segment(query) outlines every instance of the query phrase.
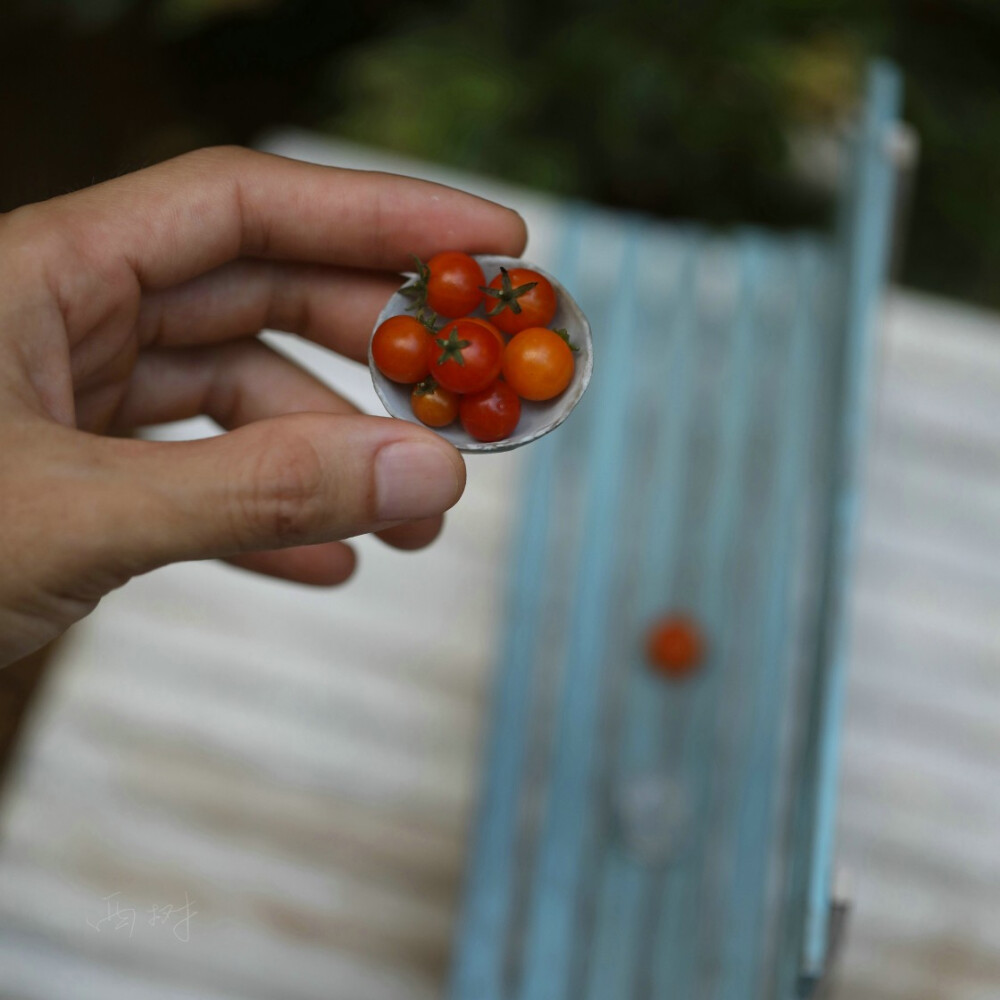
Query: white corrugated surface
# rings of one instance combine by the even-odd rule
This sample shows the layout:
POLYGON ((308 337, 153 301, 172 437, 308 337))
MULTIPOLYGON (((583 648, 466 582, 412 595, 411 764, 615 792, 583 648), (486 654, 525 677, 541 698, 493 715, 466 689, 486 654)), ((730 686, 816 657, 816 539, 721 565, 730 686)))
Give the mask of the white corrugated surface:
MULTIPOLYGON (((254 578, 211 563, 173 567, 130 584, 76 630, 37 710, 0 818, 0 996, 7 998, 131 998, 415 1000, 440 996, 463 863, 465 825, 475 788, 479 733, 493 649, 520 458, 516 453, 471 460, 469 489, 442 538, 428 553, 404 556, 365 539, 358 578, 342 590, 320 593, 254 578), (185 904, 197 911, 185 926, 182 910, 151 926, 150 907, 185 904), (106 920, 109 906, 136 910, 133 931, 106 920), (440 604, 459 600, 462 610, 442 616, 440 604)), ((855 647, 843 773, 841 853, 854 906, 839 995, 861 999, 972 1000, 1000 996, 1000 573, 1000 319, 899 292, 890 303, 855 604, 855 647)), ((516 202, 533 228, 530 256, 543 264, 550 256, 555 210, 543 200, 483 184, 477 189, 516 202)), ((376 409, 365 371, 284 338, 283 343, 364 404, 376 409)), ((414 171, 413 165, 293 136, 270 144, 296 156, 414 171)))
POLYGON ((889 303, 875 431, 868 466, 866 509, 854 599, 854 633, 840 812, 840 854, 854 908, 837 996, 878 1000, 979 1000, 1000 997, 1000 480, 1000 318, 913 294, 896 294, 889 303))

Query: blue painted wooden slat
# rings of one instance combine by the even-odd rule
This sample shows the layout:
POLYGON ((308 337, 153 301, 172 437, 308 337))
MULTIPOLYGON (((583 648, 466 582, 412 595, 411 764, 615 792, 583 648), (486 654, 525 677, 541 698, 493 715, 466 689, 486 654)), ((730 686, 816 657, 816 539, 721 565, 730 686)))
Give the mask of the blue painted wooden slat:
MULTIPOLYGON (((502 995, 503 962, 506 951, 512 887, 516 878, 515 853, 520 793, 528 739, 527 722, 548 557, 555 448, 559 447, 559 435, 551 435, 535 443, 520 522, 520 531, 507 599, 508 632, 498 669, 483 785, 466 886, 465 904, 460 924, 451 991, 454 1000, 498 1000, 502 995)), ((557 272, 569 288, 574 284, 583 229, 582 210, 578 209, 566 219, 557 272)))
POLYGON ((813 778, 817 794, 812 832, 802 973, 806 976, 820 976, 824 965, 831 893, 833 844, 841 727, 846 667, 846 599, 857 524, 859 459, 868 424, 874 323, 887 268, 894 185, 894 174, 888 151, 891 124, 896 120, 901 100, 901 79, 896 69, 885 63, 877 63, 870 76, 853 213, 850 226, 846 285, 845 380, 841 400, 841 451, 837 459, 837 498, 833 539, 828 559, 830 585, 826 601, 828 647, 820 678, 817 768, 813 778))
POLYGON ((699 913, 710 901, 698 898, 703 872, 712 860, 705 855, 708 842, 706 795, 713 782, 714 732, 713 715, 726 688, 727 656, 726 640, 733 637, 726 621, 730 597, 727 573, 738 517, 745 452, 749 390, 754 367, 753 338, 757 287, 760 280, 762 249, 754 233, 744 233, 736 244, 739 257, 739 282, 725 354, 727 369, 717 375, 723 382, 716 466, 708 509, 704 513, 704 544, 700 553, 701 581, 695 607, 712 646, 685 716, 680 757, 691 820, 688 850, 679 864, 668 872, 658 916, 657 940, 652 975, 653 995, 662 998, 694 996, 700 992, 697 941, 700 928, 699 913))
POLYGON ((594 734, 599 730, 609 594, 616 552, 614 526, 621 492, 624 455, 628 445, 625 434, 629 380, 631 376, 635 269, 638 256, 639 230, 634 222, 628 228, 620 269, 620 282, 611 324, 617 344, 604 354, 595 404, 598 409, 590 453, 583 524, 584 550, 577 570, 560 710, 556 721, 551 788, 534 879, 534 895, 528 917, 522 996, 525 1000, 555 1000, 565 995, 576 945, 577 900, 587 833, 593 823, 596 800, 593 791, 594 734))
MULTIPOLYGON (((650 482, 646 512, 639 525, 644 543, 639 570, 639 586, 631 624, 635 634, 669 602, 681 524, 681 505, 685 492, 687 464, 687 421, 690 417, 691 359, 697 334, 697 262, 701 244, 700 234, 691 234, 670 300, 674 313, 662 334, 670 333, 669 351, 663 344, 646 356, 664 360, 653 365, 660 405, 655 411, 663 429, 649 473, 650 482)), ((611 844, 601 868, 588 992, 589 1000, 632 996, 636 974, 641 920, 650 879, 648 867, 611 844)), ((652 677, 641 658, 634 654, 628 668, 625 723, 621 731, 621 753, 613 778, 619 785, 657 764, 662 748, 662 715, 664 692, 662 684, 652 677)))
POLYGON ((763 631, 761 649, 746 662, 754 671, 750 686, 750 733, 734 787, 733 820, 726 853, 733 852, 732 881, 726 893, 731 909, 717 929, 723 942, 719 996, 723 1000, 748 1000, 760 994, 768 884, 773 856, 773 806, 780 777, 777 758, 783 717, 789 706, 785 694, 788 669, 790 600, 789 585, 797 545, 802 543, 795 530, 813 422, 820 416, 812 412, 822 337, 828 327, 817 315, 817 286, 825 259, 813 244, 805 243, 800 246, 793 266, 797 292, 792 325, 791 347, 781 405, 776 410, 777 457, 769 523, 762 527, 759 567, 763 631), (799 415, 796 420, 787 419, 789 414, 799 415))

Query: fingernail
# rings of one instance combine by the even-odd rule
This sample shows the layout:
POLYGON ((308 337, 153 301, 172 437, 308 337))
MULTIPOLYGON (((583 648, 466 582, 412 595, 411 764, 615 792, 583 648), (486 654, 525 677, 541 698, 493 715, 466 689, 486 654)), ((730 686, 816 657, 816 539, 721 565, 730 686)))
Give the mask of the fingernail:
POLYGON ((435 445, 417 442, 397 442, 385 446, 377 453, 375 465, 376 504, 378 518, 386 521, 427 517, 441 513, 453 505, 460 495, 461 487, 454 465, 445 452, 435 445))

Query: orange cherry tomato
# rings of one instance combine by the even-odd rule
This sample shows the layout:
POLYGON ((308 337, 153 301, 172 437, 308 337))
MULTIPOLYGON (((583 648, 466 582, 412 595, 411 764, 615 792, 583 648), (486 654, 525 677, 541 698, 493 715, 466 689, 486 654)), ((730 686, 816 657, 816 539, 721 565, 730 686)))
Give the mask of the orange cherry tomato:
POLYGON ((679 614, 671 614, 654 622, 646 637, 646 655, 653 669, 670 678, 679 679, 693 673, 700 665, 704 657, 705 641, 696 623, 689 617, 679 614))
POLYGON ((557 307, 556 292, 545 276, 534 270, 523 268, 501 268, 499 274, 488 284, 484 299, 488 319, 503 333, 514 334, 528 328, 548 326, 554 317, 557 307))
POLYGON ((554 398, 564 391, 572 379, 575 365, 572 350, 567 340, 554 331, 541 327, 531 327, 516 334, 506 346, 503 364, 503 374, 506 381, 522 398, 533 401, 542 401, 554 398))
POLYGON ((429 379, 414 387, 411 396, 411 406, 414 414, 425 425, 435 428, 445 427, 453 422, 458 415, 459 405, 459 396, 429 379))
POLYGON ((459 413, 462 425, 470 435, 480 441, 491 442, 508 438, 515 430, 520 417, 521 407, 519 398, 506 382, 498 380, 486 388, 478 392, 462 396, 459 403, 459 413))
POLYGON ((371 347, 372 355, 378 370, 390 380, 401 383, 414 383, 426 378, 429 370, 428 350, 432 341, 426 327, 414 317, 407 315, 398 315, 387 318, 378 328, 373 336, 371 347))

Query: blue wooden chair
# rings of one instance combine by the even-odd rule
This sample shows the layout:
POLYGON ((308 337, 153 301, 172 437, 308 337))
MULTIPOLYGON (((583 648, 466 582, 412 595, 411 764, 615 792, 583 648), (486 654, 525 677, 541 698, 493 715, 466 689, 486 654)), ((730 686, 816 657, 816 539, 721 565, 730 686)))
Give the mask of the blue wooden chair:
POLYGON ((751 228, 722 233, 577 206, 567 209, 558 271, 594 324, 596 365, 589 394, 564 429, 535 445, 511 575, 505 634, 451 986, 451 1000, 789 999, 808 995, 827 965, 831 898, 831 855, 844 668, 845 599, 857 502, 857 457, 865 434, 874 311, 884 279, 893 188, 888 142, 899 104, 899 80, 891 66, 874 66, 836 233, 779 234, 751 228), (648 671, 642 639, 651 618, 674 608, 694 613, 709 637, 709 656, 697 677, 672 683, 648 671))

